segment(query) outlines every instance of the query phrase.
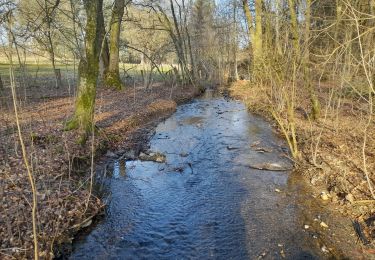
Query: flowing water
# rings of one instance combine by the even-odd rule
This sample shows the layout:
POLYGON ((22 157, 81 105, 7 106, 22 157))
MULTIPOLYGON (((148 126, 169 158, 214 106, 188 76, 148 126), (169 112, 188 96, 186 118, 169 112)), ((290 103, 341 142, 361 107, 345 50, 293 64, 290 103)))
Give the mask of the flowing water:
POLYGON ((285 171, 256 170, 251 167, 260 163, 276 163, 285 167, 291 166, 285 155, 286 149, 282 140, 274 134, 270 125, 262 119, 247 112, 242 103, 208 95, 179 107, 176 113, 164 122, 159 124, 153 137, 150 142, 150 150, 166 154, 166 163, 117 160, 110 166, 111 174, 104 179, 110 194, 105 218, 92 229, 90 233, 78 239, 75 243, 70 259, 256 259, 260 258, 277 259, 285 257, 289 259, 313 259, 329 257, 322 252, 315 232, 304 229, 307 214, 304 208, 300 206, 303 189, 296 180, 285 171))

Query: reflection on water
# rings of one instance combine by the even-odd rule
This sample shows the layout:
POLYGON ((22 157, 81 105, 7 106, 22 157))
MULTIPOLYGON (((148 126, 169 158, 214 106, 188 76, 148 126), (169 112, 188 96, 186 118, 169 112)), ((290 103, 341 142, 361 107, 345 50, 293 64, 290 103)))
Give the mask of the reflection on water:
POLYGON ((109 190, 111 194, 105 218, 90 234, 75 243, 71 259, 253 259, 263 256, 269 259, 286 257, 292 259, 311 259, 323 257, 319 246, 308 232, 304 232, 300 209, 297 204, 298 191, 288 193, 288 173, 284 172, 261 171, 248 168, 249 164, 261 162, 289 163, 281 154, 280 145, 285 145, 273 133, 268 123, 247 113, 243 105, 234 101, 228 101, 218 97, 207 97, 179 107, 172 117, 159 125, 150 143, 152 151, 164 153, 167 158, 166 162, 161 164, 150 162, 120 160, 113 163, 113 175, 107 178, 109 190), (268 148, 273 152, 261 153, 254 150, 252 146, 255 142, 264 147, 268 148), (279 194, 275 189, 282 190, 279 194))
POLYGON ((125 177, 126 173, 126 164, 125 160, 116 160, 113 164, 113 178, 125 177))

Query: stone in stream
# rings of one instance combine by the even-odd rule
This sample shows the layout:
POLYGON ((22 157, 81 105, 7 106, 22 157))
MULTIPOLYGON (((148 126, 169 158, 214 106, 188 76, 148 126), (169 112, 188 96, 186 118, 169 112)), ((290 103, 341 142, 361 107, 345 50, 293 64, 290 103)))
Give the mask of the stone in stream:
POLYGON ((152 161, 160 163, 164 163, 166 160, 166 156, 163 154, 158 152, 154 152, 146 153, 141 152, 139 156, 139 159, 143 161, 152 161))
POLYGON ((259 164, 249 165, 249 167, 255 169, 260 170, 277 171, 287 171, 291 170, 291 168, 287 166, 279 164, 280 163, 263 163, 259 164))

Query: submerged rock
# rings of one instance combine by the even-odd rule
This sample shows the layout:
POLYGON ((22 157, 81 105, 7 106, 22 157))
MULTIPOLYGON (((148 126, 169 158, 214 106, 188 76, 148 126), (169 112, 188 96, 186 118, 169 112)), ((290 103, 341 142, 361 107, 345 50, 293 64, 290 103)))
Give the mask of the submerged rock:
POLYGON ((277 171, 287 171, 291 170, 291 167, 279 164, 280 163, 263 163, 259 164, 249 165, 249 167, 255 169, 260 170, 277 171))
POLYGON ((152 161, 160 163, 164 163, 166 160, 166 156, 164 154, 157 152, 143 153, 143 152, 139 154, 139 159, 143 161, 152 161))

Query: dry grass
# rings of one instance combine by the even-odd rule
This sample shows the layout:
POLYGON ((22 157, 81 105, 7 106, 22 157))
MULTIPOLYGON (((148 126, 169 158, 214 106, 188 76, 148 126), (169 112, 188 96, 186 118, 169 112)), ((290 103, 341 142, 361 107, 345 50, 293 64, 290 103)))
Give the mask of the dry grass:
MULTIPOLYGON (((363 164, 362 150, 364 131, 367 121, 367 115, 364 108, 366 104, 361 103, 361 101, 352 97, 343 97, 335 85, 326 83, 320 86, 318 95, 322 106, 322 116, 318 121, 309 120, 310 103, 307 95, 301 88, 297 94, 298 102, 296 109, 296 126, 298 142, 303 158, 296 165, 296 170, 305 176, 310 183, 317 188, 317 192, 324 190, 328 191, 331 197, 332 205, 337 206, 342 214, 351 218, 363 221, 375 215, 375 203, 373 203, 369 187, 365 175, 363 164), (354 198, 355 203, 350 203, 347 199, 350 193, 354 198)), ((269 109, 271 105, 267 95, 269 91, 266 86, 252 86, 248 81, 241 81, 233 84, 230 88, 231 95, 245 102, 249 109, 272 120, 272 116, 269 109)), ((367 167, 372 183, 375 184, 375 135, 369 134, 365 152, 367 160, 367 167)), ((375 226, 366 229, 369 237, 375 238, 375 226)), ((373 122, 368 129, 368 133, 375 133, 375 125, 373 122)))

